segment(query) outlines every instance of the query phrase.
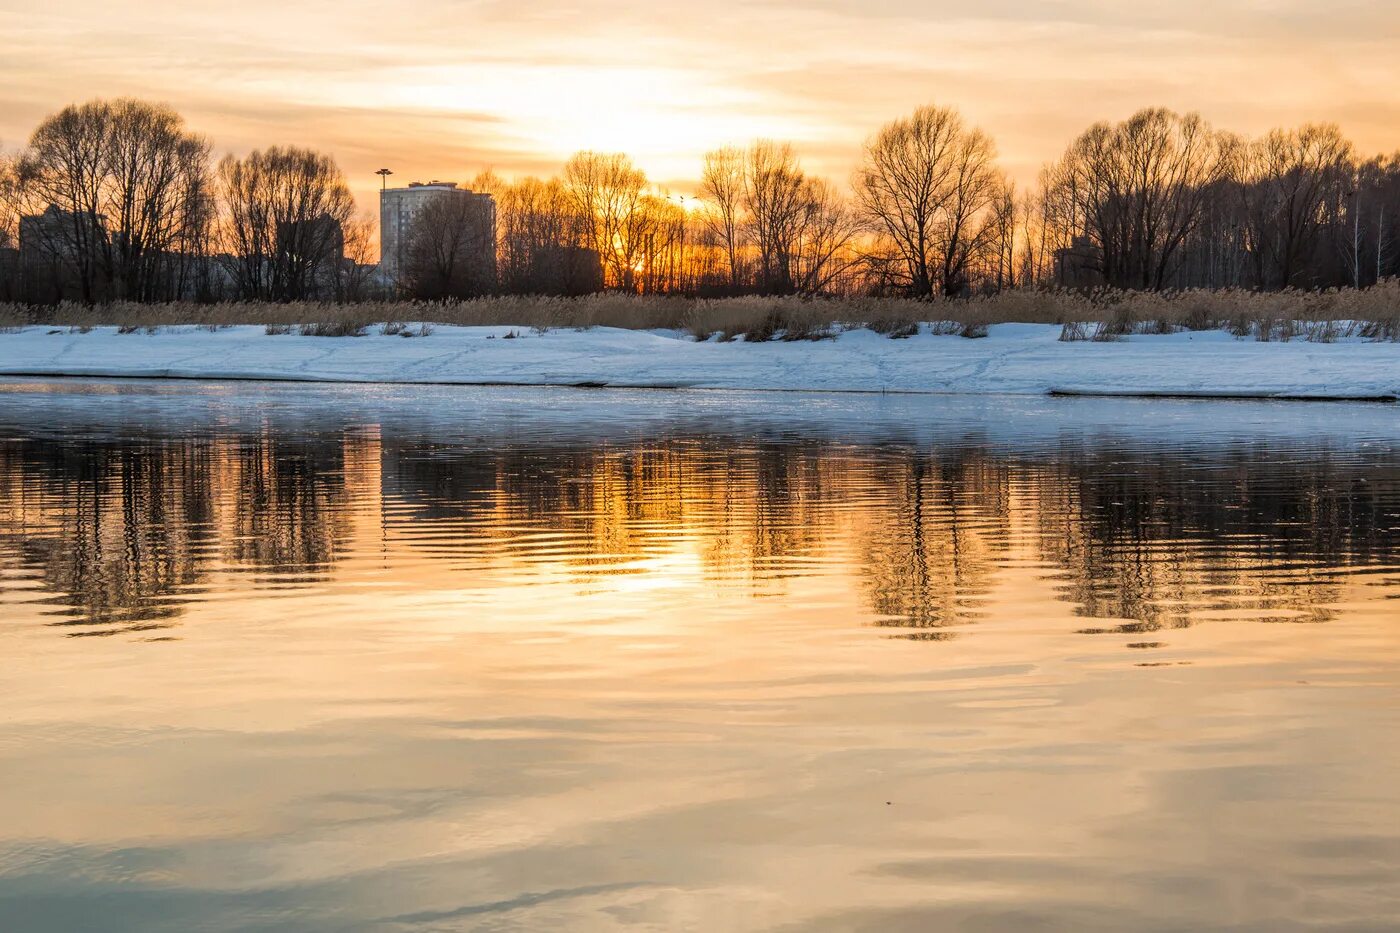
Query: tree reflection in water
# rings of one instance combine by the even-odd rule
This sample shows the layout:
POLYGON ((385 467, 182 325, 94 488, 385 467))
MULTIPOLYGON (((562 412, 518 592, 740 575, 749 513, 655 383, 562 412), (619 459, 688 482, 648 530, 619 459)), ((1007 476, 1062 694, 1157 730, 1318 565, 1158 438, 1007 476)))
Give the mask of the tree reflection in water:
POLYGON ((789 593, 806 577, 838 569, 857 578, 872 623, 911 638, 935 640, 979 619, 984 598, 1009 565, 1041 567, 1076 614, 1109 621, 1083 632, 1137 633, 1184 626, 1213 616, 1327 622, 1345 579, 1368 567, 1382 570, 1396 557, 1400 472, 1384 454, 1243 444, 1201 451, 1074 443, 1014 454, 972 438, 934 445, 676 432, 624 442, 443 444, 369 425, 316 433, 216 430, 204 436, 146 434, 122 439, 23 435, 0 440, 0 560, 10 580, 37 579, 49 616, 68 635, 105 635, 171 626, 199 594, 221 587, 298 587, 331 580, 358 561, 391 568, 412 564, 443 574, 550 564, 586 587, 601 576, 656 573, 652 562, 686 544, 697 548, 708 584, 761 597, 789 593))

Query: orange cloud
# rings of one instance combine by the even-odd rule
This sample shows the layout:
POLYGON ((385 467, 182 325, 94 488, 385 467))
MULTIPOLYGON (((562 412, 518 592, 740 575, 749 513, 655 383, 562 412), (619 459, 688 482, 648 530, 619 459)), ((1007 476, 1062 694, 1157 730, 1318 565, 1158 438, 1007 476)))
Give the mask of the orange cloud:
POLYGON ((551 172, 576 148, 628 151, 656 180, 684 188, 707 148, 762 136, 794 140, 810 168, 844 180, 865 136, 885 120, 927 101, 953 104, 997 138, 1005 166, 1024 184, 1085 125, 1151 104, 1200 110, 1218 125, 1249 133, 1310 120, 1339 120, 1363 152, 1400 147, 1400 55, 1400 10, 1347 0, 1323 8, 1296 0, 1190 0, 1153 10, 1102 0, 991 0, 972 6, 899 0, 727 0, 667 7, 635 0, 519 3, 424 0, 390 9, 364 0, 225 4, 75 0, 54 11, 0 12, 0 141, 18 145, 43 115, 72 100, 129 94, 169 101, 222 149, 240 151, 275 142, 292 142, 332 150, 366 198, 378 184, 371 172, 386 164, 404 176, 465 178, 488 166, 505 175, 551 172))

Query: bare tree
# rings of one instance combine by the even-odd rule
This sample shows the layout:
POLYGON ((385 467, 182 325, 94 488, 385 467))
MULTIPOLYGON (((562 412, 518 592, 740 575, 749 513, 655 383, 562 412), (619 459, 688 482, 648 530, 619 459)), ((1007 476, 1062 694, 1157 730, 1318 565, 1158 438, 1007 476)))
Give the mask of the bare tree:
POLYGON ((492 169, 489 168, 478 173, 468 185, 469 190, 477 193, 490 195, 494 199, 499 201, 508 186, 507 182, 492 169))
POLYGON ((794 251, 792 277, 795 290, 803 294, 816 295, 838 290, 836 284, 853 269, 858 260, 855 248, 855 241, 861 229, 861 222, 848 202, 831 183, 823 179, 809 178, 804 184, 796 247, 794 251))
POLYGON ((275 250, 276 229, 272 189, 273 183, 269 155, 256 152, 244 159, 227 156, 217 166, 217 183, 221 214, 221 255, 231 280, 236 297, 243 299, 266 299, 272 295, 271 258, 275 250))
POLYGON ((944 296, 959 296, 970 288, 973 265, 984 259, 996 230, 994 208, 997 204, 1005 179, 995 165, 995 148, 990 138, 975 129, 963 134, 952 150, 951 188, 933 227, 936 254, 942 258, 939 279, 944 296))
POLYGON ((23 210, 24 198, 20 187, 18 158, 0 153, 0 248, 16 248, 18 244, 18 222, 23 210))
POLYGON ((34 199, 52 208, 47 221, 29 229, 43 231, 44 249, 54 264, 68 265, 75 278, 80 299, 88 303, 104 296, 101 279, 101 252, 105 247, 106 233, 103 220, 104 192, 107 180, 106 158, 111 105, 96 101, 79 106, 71 106, 43 121, 31 137, 29 147, 21 161, 20 181, 34 199))
POLYGON ((83 301, 108 295, 138 300, 179 297, 172 293, 172 268, 181 265, 201 239, 210 216, 207 179, 209 143, 186 130, 182 118, 168 107, 127 99, 72 105, 43 121, 33 133, 19 173, 32 198, 54 208, 44 229, 58 241, 54 250, 74 271, 83 301))
POLYGON ((1098 123, 1078 138, 1046 176, 1053 188, 1046 196, 1070 222, 1083 224, 1083 233, 1092 242, 1101 274, 1108 285, 1126 288, 1159 289, 1169 283, 1181 259, 1184 244, 1201 221, 1203 208, 1213 187, 1226 176, 1232 160, 1228 138, 1215 132, 1198 114, 1179 115, 1159 108, 1143 110, 1121 124, 1098 123))
POLYGON ((609 286, 629 291, 634 290, 637 271, 637 257, 642 244, 638 241, 634 227, 647 183, 645 174, 634 166, 629 157, 621 153, 607 154, 585 151, 573 155, 564 167, 563 185, 573 199, 577 211, 592 222, 592 246, 601 258, 609 286))
POLYGON ((23 196, 21 192, 17 167, 17 158, 0 153, 0 300, 13 301, 22 298, 22 277, 18 251, 18 233, 19 219, 22 212, 23 196))
POLYGON ((940 292, 954 295, 965 288, 969 263, 984 236, 984 216, 999 191, 1000 174, 995 167, 995 146, 981 131, 967 128, 954 109, 925 105, 908 117, 890 122, 868 141, 856 180, 857 199, 864 216, 883 243, 884 265, 905 291, 926 298, 940 292))
POLYGON ((988 237, 988 249, 992 258, 986 278, 988 287, 998 290, 1013 288, 1018 284, 1018 234, 1024 225, 1022 218, 1024 206, 1017 196, 1014 183, 1004 178, 999 184, 997 193, 992 203, 987 225, 988 237))
POLYGON ((742 283, 742 253, 745 227, 742 213, 745 187, 745 161, 743 151, 735 147, 725 147, 705 154, 700 190, 706 202, 704 225, 723 251, 727 267, 729 288, 737 293, 742 283))
POLYGON ((217 169, 224 237, 230 269, 239 297, 286 300, 333 296, 337 290, 344 254, 345 226, 354 217, 354 202, 341 171, 330 156, 295 147, 270 147, 241 158, 226 156, 217 169))
POLYGON ((1389 277, 1400 276, 1400 151, 1387 156, 1377 157, 1362 163, 1357 174, 1360 187, 1369 193, 1369 202, 1375 207, 1371 214, 1374 220, 1373 255, 1374 282, 1379 282, 1389 277))
POLYGON ((374 241, 375 220, 366 215, 360 215, 349 220, 344 226, 344 264, 337 296, 340 300, 353 302, 366 300, 372 297, 377 290, 374 283, 377 266, 377 259, 374 241))
POLYGON ((601 259, 595 248, 596 240, 593 219, 584 215, 577 202, 558 179, 542 180, 528 176, 503 189, 498 200, 498 218, 501 284, 506 290, 518 293, 579 294, 595 291, 602 287, 601 259))
POLYGON ((761 140, 751 146, 746 155, 743 203, 757 256, 757 289, 764 294, 785 294, 794 291, 793 264, 803 215, 806 178, 790 145, 761 140))
POLYGON ((1351 145, 1335 125, 1306 125, 1295 130, 1274 130, 1242 149, 1240 168, 1234 188, 1238 192, 1256 283, 1268 289, 1311 285, 1308 275, 1318 270, 1313 260, 1320 240, 1323 206, 1345 186, 1353 161, 1351 145))
POLYGON ((626 234, 640 244, 637 256, 639 290, 644 293, 660 293, 686 290, 688 285, 687 274, 688 225, 685 210, 669 198, 661 195, 645 195, 626 234))
POLYGON ((176 274, 183 277, 187 260, 194 257, 197 243, 211 216, 207 178, 210 145, 204 138, 185 131, 183 118, 167 107, 123 99, 111 104, 107 165, 109 191, 104 208, 108 217, 108 247, 103 254, 119 296, 141 300, 178 297, 159 288, 163 270, 174 264, 176 274))
POLYGON ((434 198, 424 205, 416 217, 409 235, 405 282, 407 290, 413 297, 425 299, 463 298, 477 297, 490 291, 495 282, 494 251, 495 226, 492 203, 488 198, 463 193, 434 198))

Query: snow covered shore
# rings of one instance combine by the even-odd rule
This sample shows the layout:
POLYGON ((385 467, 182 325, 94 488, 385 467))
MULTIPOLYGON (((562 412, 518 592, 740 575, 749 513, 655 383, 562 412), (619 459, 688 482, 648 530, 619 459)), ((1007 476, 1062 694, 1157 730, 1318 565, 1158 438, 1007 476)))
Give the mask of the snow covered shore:
POLYGON ((38 326, 0 335, 0 375, 198 378, 444 384, 550 385, 984 394, 1130 394, 1244 397, 1394 397, 1400 394, 1400 344, 1347 340, 1331 343, 1242 341, 1222 332, 1137 336, 1110 343, 1060 342, 1057 325, 996 324, 982 340, 926 334, 895 340, 864 330, 849 331, 830 341, 698 343, 681 332, 609 329, 534 331, 501 327, 436 327, 429 335, 410 338, 383 334, 373 327, 365 337, 269 336, 262 327, 238 326, 215 331, 183 326, 119 335, 114 328, 96 328, 87 333, 38 326))

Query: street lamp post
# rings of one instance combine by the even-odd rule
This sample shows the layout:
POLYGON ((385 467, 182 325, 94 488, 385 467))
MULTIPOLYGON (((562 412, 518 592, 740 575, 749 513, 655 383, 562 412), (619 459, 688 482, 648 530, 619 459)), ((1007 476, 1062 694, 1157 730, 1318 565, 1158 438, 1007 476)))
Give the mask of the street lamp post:
POLYGON ((381 177, 381 190, 385 190, 387 186, 387 177, 393 173, 390 169, 384 168, 380 168, 375 174, 381 177))

